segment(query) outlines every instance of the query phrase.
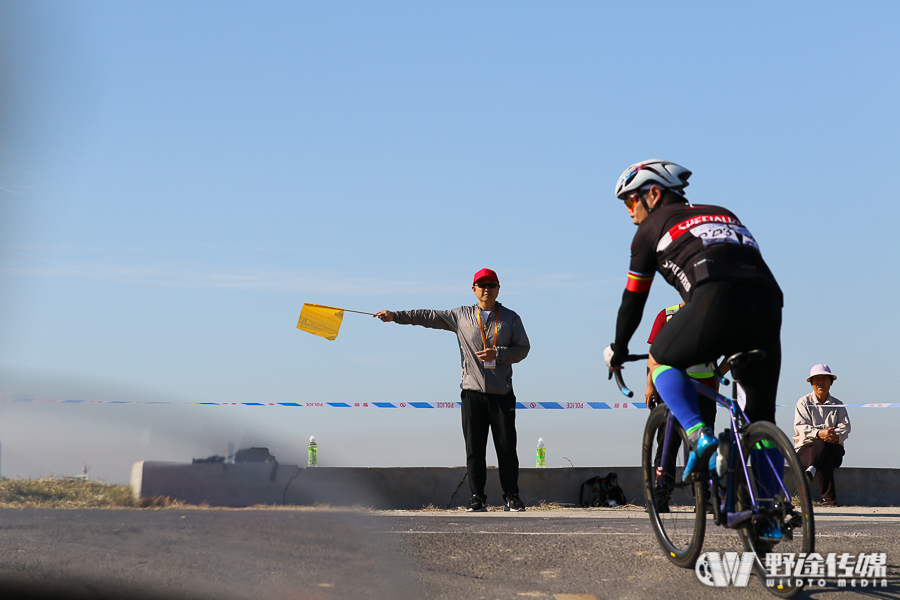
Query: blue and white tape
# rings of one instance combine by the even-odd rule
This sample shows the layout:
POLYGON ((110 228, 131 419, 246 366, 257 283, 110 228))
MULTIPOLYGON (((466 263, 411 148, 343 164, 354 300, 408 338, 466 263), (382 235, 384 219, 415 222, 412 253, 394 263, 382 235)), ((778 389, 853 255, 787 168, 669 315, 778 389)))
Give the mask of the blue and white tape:
MULTIPOLYGON (((69 400, 41 399, 26 397, 4 398, 0 400, 4 403, 42 403, 65 404, 130 404, 153 405, 179 405, 289 407, 378 408, 454 409, 461 407, 461 402, 199 402, 187 403, 156 401, 141 401, 69 400)), ((516 408, 520 410, 536 410, 597 409, 601 410, 616 409, 647 409, 646 403, 640 402, 516 402, 516 408)), ((868 404, 843 404, 844 408, 900 408, 900 403, 870 403, 868 404)))

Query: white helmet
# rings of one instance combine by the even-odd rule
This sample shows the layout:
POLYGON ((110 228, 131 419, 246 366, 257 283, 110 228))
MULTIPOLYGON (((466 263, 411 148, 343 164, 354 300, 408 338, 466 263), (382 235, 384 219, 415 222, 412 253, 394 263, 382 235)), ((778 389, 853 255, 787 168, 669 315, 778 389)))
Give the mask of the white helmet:
POLYGON ((683 196, 683 189, 689 185, 687 180, 693 172, 683 167, 668 161, 657 159, 652 159, 634 164, 627 168, 619 178, 615 188, 616 197, 623 200, 629 195, 649 184, 656 184, 665 189, 671 190, 683 196))

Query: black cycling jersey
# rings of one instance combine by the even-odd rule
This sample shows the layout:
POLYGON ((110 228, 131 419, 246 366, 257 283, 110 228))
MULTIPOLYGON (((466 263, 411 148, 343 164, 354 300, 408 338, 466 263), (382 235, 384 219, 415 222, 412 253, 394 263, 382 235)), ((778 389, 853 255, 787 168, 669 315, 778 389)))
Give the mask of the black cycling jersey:
POLYGON ((618 349, 625 349, 640 322, 643 309, 655 272, 659 271, 667 281, 677 289, 685 302, 689 302, 694 289, 699 285, 713 281, 743 282, 771 289, 781 295, 777 282, 760 254, 759 247, 752 235, 733 213, 722 207, 675 202, 663 205, 648 215, 639 226, 632 243, 630 272, 618 316, 615 342, 618 349))

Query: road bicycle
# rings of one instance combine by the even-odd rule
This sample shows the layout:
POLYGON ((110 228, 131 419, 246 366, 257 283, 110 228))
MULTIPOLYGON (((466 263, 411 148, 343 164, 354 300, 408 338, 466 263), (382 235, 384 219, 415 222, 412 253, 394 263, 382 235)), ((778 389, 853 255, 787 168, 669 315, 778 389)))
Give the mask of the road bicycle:
MULTIPOLYGON (((713 524, 736 530, 746 551, 753 553, 753 568, 769 591, 780 597, 792 597, 803 587, 800 577, 773 577, 767 575, 766 556, 770 553, 814 553, 814 520, 812 502, 805 473, 789 439, 774 423, 762 421, 750 424, 738 400, 738 386, 734 385, 732 398, 726 397, 695 381, 697 391, 728 411, 730 428, 719 434, 719 448, 714 469, 710 469, 709 476, 685 482, 681 478, 690 447, 687 435, 665 404, 660 403, 651 410, 645 428, 642 447, 642 467, 646 505, 655 535, 670 561, 679 567, 693 568, 701 553, 707 521, 707 509, 711 509, 713 524)), ((727 359, 734 380, 739 383, 741 371, 747 363, 766 358, 760 349, 736 354, 727 359)), ((622 393, 633 398, 633 392, 626 387, 620 369, 611 370, 622 393)), ((646 359, 648 355, 628 355, 626 362, 646 359)), ((727 387, 728 380, 719 375, 720 382, 727 387)))

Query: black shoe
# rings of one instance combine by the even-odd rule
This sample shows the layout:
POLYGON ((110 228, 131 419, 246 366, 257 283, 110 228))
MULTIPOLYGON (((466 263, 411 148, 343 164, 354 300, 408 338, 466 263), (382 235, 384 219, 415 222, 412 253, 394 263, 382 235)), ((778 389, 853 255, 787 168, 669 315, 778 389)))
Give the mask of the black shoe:
POLYGON ((481 496, 476 494, 471 497, 468 508, 465 510, 468 512, 486 512, 486 496, 481 496))
POLYGON ((523 512, 527 509, 524 504, 519 497, 518 494, 510 494, 505 496, 505 500, 504 511, 519 512, 523 512))

